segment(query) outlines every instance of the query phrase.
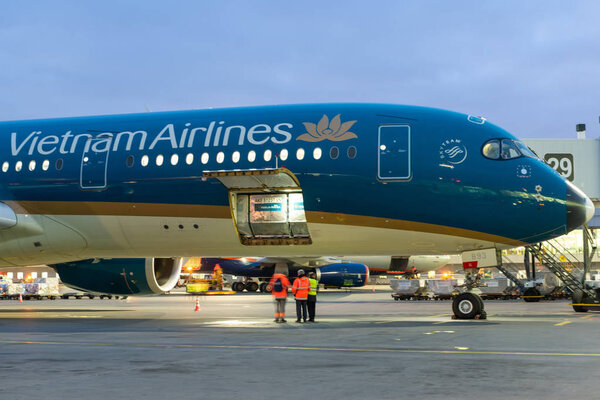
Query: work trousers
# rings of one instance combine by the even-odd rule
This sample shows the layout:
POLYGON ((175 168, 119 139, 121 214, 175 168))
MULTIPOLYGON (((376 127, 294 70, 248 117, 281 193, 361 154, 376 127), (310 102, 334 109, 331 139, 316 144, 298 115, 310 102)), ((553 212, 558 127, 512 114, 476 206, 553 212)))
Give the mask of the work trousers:
POLYGON ((309 320, 312 321, 316 320, 315 319, 315 315, 316 307, 317 296, 315 295, 310 295, 309 293, 308 297, 307 304, 309 320))
POLYGON ((288 300, 284 297, 280 298, 275 298, 275 317, 278 318, 284 318, 285 316, 285 310, 286 300, 288 300))
POLYGON ((296 300, 296 306, 297 320, 301 320, 302 319, 305 323, 307 320, 307 300, 296 300))

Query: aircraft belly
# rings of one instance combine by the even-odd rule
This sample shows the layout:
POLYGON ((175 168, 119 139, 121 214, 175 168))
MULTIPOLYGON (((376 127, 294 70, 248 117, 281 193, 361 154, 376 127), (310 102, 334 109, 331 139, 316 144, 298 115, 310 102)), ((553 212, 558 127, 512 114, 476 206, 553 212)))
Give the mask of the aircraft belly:
POLYGON ((80 258, 105 257, 153 257, 190 256, 232 257, 255 256, 287 257, 311 255, 316 256, 327 256, 339 254, 349 255, 396 255, 457 253, 465 250, 497 246, 501 247, 494 242, 440 234, 374 227, 313 223, 308 223, 313 240, 313 245, 295 246, 245 246, 240 243, 231 220, 220 218, 192 218, 101 216, 61 216, 62 220, 72 226, 76 226, 88 243, 87 249, 79 254, 80 258))

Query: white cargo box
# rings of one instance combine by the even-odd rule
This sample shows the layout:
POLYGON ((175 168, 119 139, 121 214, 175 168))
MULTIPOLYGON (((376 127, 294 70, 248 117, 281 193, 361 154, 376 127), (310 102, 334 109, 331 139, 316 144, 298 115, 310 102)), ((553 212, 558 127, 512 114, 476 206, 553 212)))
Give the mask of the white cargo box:
POLYGON ((480 291, 484 294, 493 295, 499 295, 504 293, 509 286, 509 282, 507 278, 495 278, 493 279, 483 279, 481 282, 488 286, 479 287, 480 291))
POLYGON ((59 291, 58 282, 57 282, 53 284, 47 283, 39 283, 38 286, 38 295, 43 296, 57 296, 59 295, 59 291))
POLYGON ((7 294, 10 295, 15 295, 24 294, 25 292, 25 288, 23 284, 17 283, 12 283, 7 285, 7 294))
POLYGON ((427 281, 428 288, 435 294, 438 295, 449 295, 456 289, 457 281, 456 279, 431 279, 427 281))
POLYGON ((37 294, 38 292, 38 284, 36 283, 25 283, 24 285, 23 283, 24 289, 24 294, 33 295, 37 294))
POLYGON ((398 294, 402 294, 411 295, 415 293, 420 287, 420 280, 396 279, 392 279, 390 283, 391 288, 398 294))

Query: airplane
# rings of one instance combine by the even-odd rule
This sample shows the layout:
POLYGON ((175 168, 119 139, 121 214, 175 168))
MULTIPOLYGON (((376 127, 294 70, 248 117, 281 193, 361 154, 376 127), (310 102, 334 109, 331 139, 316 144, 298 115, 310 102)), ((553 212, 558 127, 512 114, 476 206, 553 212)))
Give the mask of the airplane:
MULTIPOLYGON (((588 197, 532 153, 527 146, 505 130, 480 117, 427 107, 366 103, 335 103, 265 106, 0 122, 0 266, 52 265, 65 284, 89 291, 127 295, 147 295, 168 292, 178 281, 183 257, 314 257, 340 254, 361 256, 388 254, 404 255, 455 254, 484 249, 504 249, 552 239, 579 227, 592 217, 595 208, 588 197)), ((475 318, 483 313, 483 302, 475 294, 467 293, 452 304, 456 318, 475 318)))
POLYGON ((317 257, 279 258, 251 258, 247 257, 237 258, 201 258, 199 272, 212 272, 217 264, 225 274, 248 278, 258 278, 260 283, 250 280, 243 282, 233 282, 231 286, 232 290, 240 292, 244 290, 251 292, 269 292, 267 282, 275 272, 282 273, 291 278, 296 278, 298 269, 303 269, 307 272, 315 272, 318 281, 326 287, 337 288, 361 287, 366 285, 370 275, 392 274, 398 276, 412 277, 417 273, 437 270, 449 262, 451 256, 436 256, 428 255, 424 256, 397 257, 380 256, 317 257))

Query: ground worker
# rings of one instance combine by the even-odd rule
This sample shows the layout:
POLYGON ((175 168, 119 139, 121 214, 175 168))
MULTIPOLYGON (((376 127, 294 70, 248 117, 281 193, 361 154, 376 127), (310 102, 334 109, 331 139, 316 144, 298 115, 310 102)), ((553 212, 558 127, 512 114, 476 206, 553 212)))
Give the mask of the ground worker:
POLYGON ((318 281, 316 279, 316 275, 314 272, 310 272, 308 276, 309 276, 309 280, 310 286, 308 294, 307 303, 309 322, 315 322, 315 316, 317 296, 318 281))
POLYGON ((287 298, 287 293, 288 289, 291 285, 287 277, 283 274, 279 273, 274 273, 268 285, 267 289, 271 291, 275 302, 275 323, 283 323, 287 322, 285 319, 285 306, 287 298))
POLYGON ((310 282, 303 269, 297 271, 298 276, 293 283, 292 290, 293 294, 294 292, 296 303, 297 323, 303 322, 307 322, 307 304, 308 294, 310 287, 310 282))
POLYGON ((213 275, 215 283, 215 290, 223 290, 223 274, 221 266, 217 263, 214 268, 214 272, 213 275))

